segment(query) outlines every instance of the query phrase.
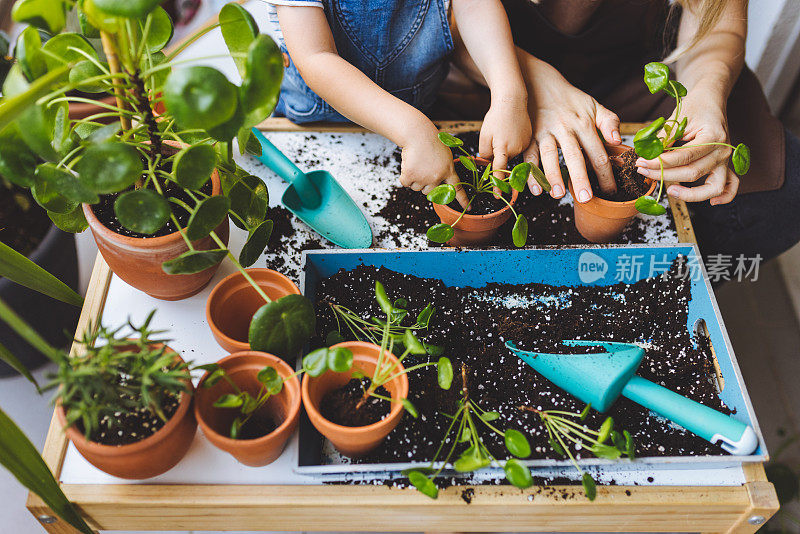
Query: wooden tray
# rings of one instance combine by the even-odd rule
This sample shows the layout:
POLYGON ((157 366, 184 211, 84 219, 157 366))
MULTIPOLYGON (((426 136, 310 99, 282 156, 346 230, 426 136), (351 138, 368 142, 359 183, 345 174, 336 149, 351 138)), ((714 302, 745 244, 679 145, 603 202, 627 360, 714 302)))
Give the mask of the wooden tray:
MULTIPOLYGON (((745 482, 737 486, 600 486, 594 503, 580 497, 564 499, 561 492, 573 493, 574 486, 533 487, 523 491, 507 486, 475 486, 471 505, 461 498, 464 487, 452 487, 440 492, 438 500, 431 500, 412 489, 350 485, 122 484, 61 484, 65 493, 95 529, 107 530, 190 530, 465 531, 658 531, 753 532, 778 509, 777 497, 760 464, 748 464, 742 467, 745 482)), ((112 274, 98 255, 77 330, 77 337, 102 316, 112 274)), ((42 455, 59 481, 68 443, 57 421, 53 418, 42 455)), ((48 532, 65 534, 76 532, 56 516, 37 496, 30 494, 26 506, 48 532)), ((264 131, 362 131, 356 127, 337 125, 302 128, 281 119, 271 119, 260 125, 264 131)), ((681 242, 696 242, 685 204, 669 199, 681 242)), ((467 131, 479 128, 479 122, 440 123, 447 131, 467 131)), ((623 125, 622 134, 633 134, 640 125, 623 125)), ((172 304, 158 302, 163 310, 172 304)))

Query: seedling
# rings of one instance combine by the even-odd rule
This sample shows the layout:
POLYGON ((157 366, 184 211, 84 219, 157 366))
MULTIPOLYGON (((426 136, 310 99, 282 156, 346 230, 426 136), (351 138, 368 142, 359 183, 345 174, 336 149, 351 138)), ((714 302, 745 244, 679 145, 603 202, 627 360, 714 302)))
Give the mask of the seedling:
POLYGON ((739 175, 747 174, 750 166, 750 148, 741 142, 735 146, 727 143, 717 142, 702 143, 685 146, 673 146, 675 142, 683 138, 687 126, 688 118, 680 116, 681 112, 682 98, 686 96, 687 90, 680 82, 670 79, 670 70, 664 63, 652 62, 645 65, 644 80, 649 90, 653 94, 662 91, 676 99, 676 108, 674 117, 666 121, 662 116, 637 132, 634 138, 634 149, 639 156, 649 160, 658 157, 660 165, 660 181, 657 197, 643 195, 636 200, 635 207, 641 213, 652 215, 662 215, 667 211, 659 202, 662 195, 664 183, 664 170, 661 155, 666 151, 678 150, 689 147, 706 146, 724 146, 733 149, 732 160, 734 171, 739 175), (665 135, 661 138, 657 134, 663 130, 665 135))
POLYGON ((596 432, 587 426, 578 422, 585 420, 592 406, 588 404, 580 413, 556 410, 539 410, 526 406, 520 406, 519 409, 536 413, 540 418, 548 433, 548 442, 555 452, 569 459, 582 476, 582 482, 586 496, 592 502, 596 497, 596 482, 588 472, 583 471, 572 453, 571 447, 576 446, 583 450, 588 450, 597 457, 615 460, 625 455, 633 460, 635 447, 630 433, 625 429, 621 434, 613 429, 614 423, 613 418, 607 417, 596 432))
MULTIPOLYGON (((401 298, 391 301, 382 284, 376 280, 375 287, 376 299, 381 309, 386 315, 385 320, 376 318, 369 321, 362 318, 343 306, 330 303, 340 329, 343 321, 357 339, 380 345, 380 351, 375 369, 371 378, 357 371, 352 372, 354 377, 369 380, 369 386, 363 386, 364 394, 355 409, 360 409, 371 396, 389 402, 395 402, 392 398, 378 394, 376 390, 403 374, 429 366, 436 366, 438 373, 438 384, 443 389, 450 389, 453 373, 451 361, 442 355, 441 347, 426 345, 417 338, 413 331, 428 327, 434 309, 429 303, 418 316, 415 325, 402 327, 401 322, 408 312, 403 308, 408 305, 406 299, 401 298), (402 362, 411 354, 418 355, 428 354, 432 356, 440 356, 437 362, 425 362, 401 369, 402 362), (403 345, 404 350, 395 363, 389 362, 386 353, 394 354, 395 344, 403 345), (382 334, 377 338, 377 331, 382 334)), ((327 362, 333 349, 322 348, 309 353, 304 359, 304 367, 314 370, 318 374, 307 373, 318 377, 323 372, 317 372, 317 368, 327 362)), ((400 400, 407 411, 416 419, 419 414, 415 406, 406 398, 400 400)), ((335 331, 328 335, 330 341, 334 332, 342 340, 340 331, 335 331)))
POLYGON ((533 482, 529 469, 515 458, 527 458, 531 453, 530 444, 522 433, 513 429, 501 431, 491 423, 500 418, 500 413, 485 411, 470 398, 467 386, 467 368, 462 363, 462 396, 459 400, 457 412, 453 415, 445 414, 451 422, 431 462, 430 467, 424 470, 413 469, 405 473, 411 483, 422 493, 434 499, 438 498, 438 488, 433 481, 444 469, 453 456, 458 445, 466 443, 467 447, 452 465, 457 472, 470 472, 499 463, 484 444, 479 431, 478 421, 490 431, 503 437, 506 449, 514 458, 507 459, 503 465, 507 481, 515 486, 523 489, 531 486, 533 482), (439 468, 435 470, 435 464, 449 439, 452 443, 439 468))
MULTIPOLYGON (((497 191, 507 194, 514 190, 523 191, 531 172, 543 188, 549 190, 550 186, 540 169, 527 162, 520 163, 510 171, 503 169, 492 169, 491 163, 486 166, 485 170, 481 173, 467 151, 463 147, 463 141, 445 131, 438 134, 441 143, 450 148, 457 148, 464 154, 459 156, 458 160, 472 175, 472 182, 461 182, 457 184, 465 189, 469 198, 469 203, 453 224, 439 223, 429 228, 426 234, 429 240, 439 243, 445 243, 454 236, 454 227, 466 213, 468 208, 479 194, 493 195, 497 191), (498 177, 498 173, 505 176, 498 177)), ((516 220, 512 230, 512 236, 515 246, 522 247, 526 244, 528 232, 528 221, 522 214, 518 214, 509 201, 499 195, 511 210, 516 220)), ((427 199, 435 204, 446 205, 454 201, 456 196, 456 186, 449 184, 441 184, 427 194, 427 199)))

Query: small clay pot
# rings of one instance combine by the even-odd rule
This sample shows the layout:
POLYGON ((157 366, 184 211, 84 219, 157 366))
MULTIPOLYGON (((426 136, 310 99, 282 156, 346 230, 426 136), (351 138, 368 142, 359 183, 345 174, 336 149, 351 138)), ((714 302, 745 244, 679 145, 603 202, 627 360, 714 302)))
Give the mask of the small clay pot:
MULTIPOLYGON (((75 120, 84 119, 92 115, 100 113, 108 112, 108 109, 94 103, 78 102, 69 102, 69 120, 75 120)), ((96 99, 98 102, 112 106, 116 105, 116 100, 113 94, 96 99)), ((112 115, 108 117, 102 117, 93 120, 103 124, 110 124, 118 119, 112 115)))
MULTIPOLYGON (((326 437, 341 454, 351 457, 362 456, 377 447, 400 422, 404 413, 404 408, 399 400, 407 397, 409 389, 407 374, 403 373, 384 385, 393 400, 390 412, 383 420, 370 425, 359 427, 349 427, 335 424, 324 418, 320 412, 319 406, 326 394, 345 385, 352 377, 352 371, 337 373, 330 370, 318 377, 303 376, 302 391, 303 404, 310 420, 316 429, 326 437)), ((353 352, 353 370, 358 370, 371 377, 377 365, 380 347, 371 343, 352 341, 336 344, 332 348, 347 348, 353 352)), ((394 364, 398 360, 393 354, 386 352, 385 361, 394 364)), ((398 373, 404 369, 401 363, 397 368, 398 373)))
MULTIPOLYGON (((243 464, 256 467, 266 465, 276 460, 282 453, 288 440, 296 429, 298 423, 301 403, 300 382, 296 375, 285 381, 281 392, 270 397, 256 416, 271 417, 278 427, 273 432, 255 439, 233 439, 229 437, 229 430, 233 421, 239 412, 235 409, 214 408, 213 403, 222 395, 236 392, 226 380, 221 380, 208 389, 202 386, 208 376, 207 372, 201 379, 196 390, 195 415, 206 438, 216 447, 230 454, 243 464)), ((217 362, 231 379, 242 391, 246 391, 255 397, 259 392, 261 385, 257 378, 258 372, 266 366, 273 366, 281 377, 290 377, 295 371, 281 359, 268 353, 252 351, 233 353, 217 362)))
MULTIPOLYGON (((162 428, 150 436, 140 441, 125 445, 105 445, 90 441, 74 425, 64 429, 68 438, 87 461, 102 471, 116 477, 127 479, 145 479, 160 475, 172 468, 185 456, 193 440, 197 426, 192 406, 193 390, 181 394, 178 409, 162 428)), ((66 414, 60 403, 56 407, 56 413, 61 425, 66 427, 66 414)), ((167 352, 174 353, 168 346, 167 352)), ((183 360, 175 352, 177 359, 183 360)))
MULTIPOLYGON (((600 198, 595 195, 586 203, 577 202, 571 179, 568 185, 573 200, 575 221, 576 227, 580 234, 589 241, 595 243, 608 243, 620 235, 627 225, 636 216, 635 200, 620 202, 611 201, 600 198)), ((618 156, 632 148, 625 145, 605 145, 609 156, 618 156)), ((657 181, 651 181, 651 186, 646 194, 651 196, 657 185, 657 181)))
MULTIPOLYGON (((83 211, 100 252, 112 271, 125 282, 155 298, 166 300, 180 300, 191 296, 202 290, 209 282, 218 269, 219 264, 197 273, 191 274, 169 275, 162 270, 162 263, 186 252, 188 248, 180 233, 176 231, 165 236, 146 238, 139 238, 124 236, 113 231, 104 225, 95 215, 91 205, 83 204, 83 211)), ((208 236, 193 242, 194 249, 203 250, 215 249, 220 247, 208 236)), ((218 237, 227 245, 229 233, 228 219, 226 218, 215 230, 218 237)), ((216 168, 211 175, 212 187, 212 195, 218 195, 222 192, 219 174, 216 168)), ((164 141, 173 146, 182 146, 177 143, 164 141)))
MULTIPOLYGON (((207 299, 206 308, 207 322, 215 338, 221 347, 231 353, 251 350, 248 340, 249 326, 254 313, 266 303, 241 272, 238 271, 225 278, 216 285, 207 299)), ((289 279, 276 271, 264 268, 251 268, 245 270, 249 275, 267 295, 271 299, 275 300, 289 294, 300 294, 299 288, 289 279)))
MULTIPOLYGON (((441 222, 453 226, 455 235, 446 244, 453 246, 478 246, 488 243, 497 232, 498 228, 504 224, 512 215, 510 207, 506 206, 496 212, 484 215, 474 215, 466 214, 455 224, 461 214, 460 210, 456 211, 446 205, 434 204, 433 207, 441 222)), ((487 165, 492 163, 486 159, 473 157, 471 159, 480 165, 487 165)), ((512 196, 509 202, 514 205, 518 197, 518 191, 512 189, 512 196)), ((460 161, 455 158, 454 163, 460 161)))

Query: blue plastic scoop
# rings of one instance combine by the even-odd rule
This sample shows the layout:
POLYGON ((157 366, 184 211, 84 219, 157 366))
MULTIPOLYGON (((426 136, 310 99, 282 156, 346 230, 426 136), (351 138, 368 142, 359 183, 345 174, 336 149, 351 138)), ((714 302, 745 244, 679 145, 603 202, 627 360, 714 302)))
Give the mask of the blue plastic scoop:
POLYGON ((372 245, 373 238, 371 229, 364 215, 349 195, 328 171, 318 170, 304 173, 276 147, 256 128, 252 131, 262 146, 262 154, 257 158, 269 168, 290 184, 282 196, 281 201, 286 208, 315 231, 338 246, 349 249, 368 248, 372 245))
POLYGON ((644 355, 644 350, 636 344, 598 341, 564 340, 563 344, 570 346, 597 346, 606 352, 587 354, 555 354, 539 353, 519 350, 512 341, 506 342, 507 347, 535 370, 561 388, 601 412, 605 412, 614 402, 621 395, 676 423, 712 443, 720 442, 723 449, 735 455, 749 455, 759 446, 757 436, 751 427, 733 418, 687 398, 657 384, 635 375, 644 355))

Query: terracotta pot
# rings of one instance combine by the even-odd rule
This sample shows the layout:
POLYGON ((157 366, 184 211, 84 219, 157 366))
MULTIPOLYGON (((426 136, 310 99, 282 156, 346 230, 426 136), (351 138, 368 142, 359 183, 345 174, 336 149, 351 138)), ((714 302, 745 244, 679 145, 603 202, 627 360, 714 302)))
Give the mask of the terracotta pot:
MULTIPOLYGON (((454 230, 454 237, 446 243, 452 246, 475 246, 487 244, 497 232, 498 228, 506 222, 513 215, 508 205, 496 212, 484 215, 474 215, 466 214, 455 224, 461 213, 447 206, 433 203, 433 207, 441 222, 453 226, 454 230)), ((487 159, 472 157, 477 164, 484 165, 491 164, 487 159)), ((518 197, 518 192, 512 189, 510 204, 514 205, 518 197)), ((453 162, 459 162, 456 158, 453 162)))
MULTIPOLYGON (((636 216, 635 200, 620 202, 610 201, 594 196, 586 203, 577 202, 571 179, 568 185, 570 193, 573 199, 575 221, 576 227, 580 234, 589 241, 595 243, 608 243, 620 235, 627 225, 636 216)), ((617 156, 632 148, 625 145, 605 145, 609 156, 617 156)), ((651 180, 651 185, 646 195, 652 195, 658 183, 651 180)))
MULTIPOLYGON (((302 383, 303 404, 310 420, 316 429, 332 443, 338 451, 347 456, 354 457, 364 455, 379 445, 398 424, 403 417, 404 409, 400 402, 392 402, 390 413, 382 420, 370 425, 359 427, 349 427, 335 424, 324 418, 319 410, 320 403, 326 394, 346 384, 352 377, 350 372, 339 373, 328 371, 317 378, 304 375, 302 383)), ((370 343, 353 341, 340 343, 332 347, 343 347, 351 350, 354 356, 353 369, 358 370, 370 377, 376 368, 380 347, 370 343)), ((409 389, 407 374, 402 374, 384 385, 391 395, 392 399, 399 400, 407 397, 409 389)), ((398 360, 393 354, 387 353, 385 360, 393 364, 398 360)), ((399 364, 398 372, 404 368, 399 364)))
MULTIPOLYGON (((250 322, 255 312, 265 304, 264 300, 239 271, 225 278, 216 285, 207 299, 206 308, 207 322, 215 338, 221 347, 231 353, 250 350, 248 335, 250 322)), ((289 279, 276 271, 264 268, 251 268, 245 270, 270 299, 274 300, 289 294, 300 294, 299 288, 289 279)))
MULTIPOLYGON (((69 118, 72 120, 84 119, 92 115, 107 112, 110 110, 95 104, 80 102, 69 102, 69 118)), ((97 99, 98 102, 110 105, 116 105, 116 101, 114 95, 108 95, 97 99)), ((99 118, 95 121, 104 124, 110 124, 119 118, 110 116, 99 118)))
MULTIPOLYGON (((213 404, 220 395, 234 392, 233 388, 226 380, 221 380, 211 388, 201 387, 209 374, 205 373, 196 389, 195 415, 205 436, 214 446, 230 454, 243 464, 250 466, 263 466, 273 462, 280 456, 287 442, 297 427, 301 405, 300 380, 295 376, 285 382, 281 393, 270 397, 260 411, 259 415, 272 418, 278 426, 273 432, 255 439, 233 439, 229 437, 229 428, 239 411, 232 409, 213 408, 213 404)), ((281 359, 268 353, 252 351, 231 354, 218 362, 235 384, 242 390, 256 396, 262 384, 257 380, 257 373, 266 366, 273 366, 282 378, 293 375, 293 369, 281 359)))
MULTIPOLYGON (((65 428, 66 435, 83 457, 90 463, 99 469, 113 476, 128 479, 144 479, 154 477, 167 471, 176 465, 186 454, 193 440, 197 426, 192 406, 193 394, 184 392, 181 396, 178 409, 162 428, 150 436, 138 442, 119 446, 105 445, 90 441, 74 426, 65 428)), ((62 426, 66 426, 66 414, 60 403, 56 406, 56 414, 62 426)), ((175 352, 167 347, 168 352, 175 352)))
MULTIPOLYGON (((101 223, 95 215, 91 205, 83 204, 83 211, 100 252, 112 271, 125 282, 155 298, 166 300, 180 300, 196 294, 206 286, 218 269, 219 264, 195 274, 169 275, 162 270, 162 263, 180 255, 189 249, 178 231, 165 236, 146 238, 139 238, 124 236, 113 231, 101 223)), ((208 236, 192 243, 197 250, 206 250, 218 248, 212 237, 208 236)), ((218 237, 227 245, 229 233, 229 225, 227 217, 215 230, 218 237)), ((222 190, 218 171, 215 169, 211 176, 212 186, 212 195, 220 195, 222 190)), ((177 143, 167 143, 175 146, 177 143)))

